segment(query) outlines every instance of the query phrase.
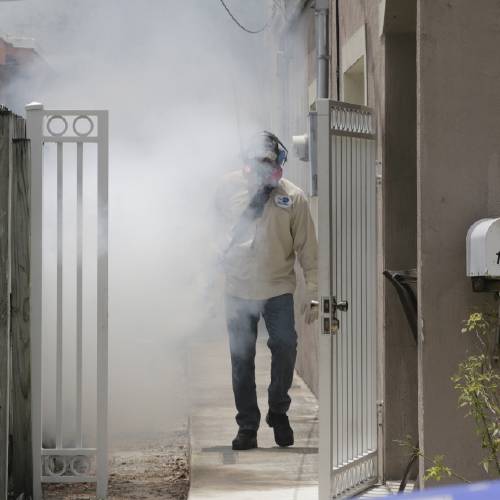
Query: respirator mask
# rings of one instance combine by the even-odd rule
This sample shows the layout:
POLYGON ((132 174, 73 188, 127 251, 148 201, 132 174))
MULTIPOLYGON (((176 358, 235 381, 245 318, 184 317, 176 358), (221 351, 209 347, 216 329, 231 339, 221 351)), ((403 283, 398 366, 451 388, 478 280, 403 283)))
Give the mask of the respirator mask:
POLYGON ((245 162, 245 172, 250 181, 254 184, 261 187, 276 187, 283 174, 283 165, 287 162, 288 151, 281 141, 273 133, 264 131, 254 136, 245 152, 244 158, 245 162))

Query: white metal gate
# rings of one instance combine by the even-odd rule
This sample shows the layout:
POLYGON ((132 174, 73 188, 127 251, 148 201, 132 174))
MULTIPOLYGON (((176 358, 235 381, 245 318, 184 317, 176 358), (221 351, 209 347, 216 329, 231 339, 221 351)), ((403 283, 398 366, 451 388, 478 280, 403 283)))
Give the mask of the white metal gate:
POLYGON ((376 346, 376 193, 375 122, 373 114, 369 108, 318 98, 311 116, 312 158, 318 177, 319 282, 321 301, 320 342, 320 500, 352 495, 378 481, 377 448, 376 346))
POLYGON ((31 303, 32 381, 32 424, 34 495, 35 500, 42 499, 41 482, 71 483, 80 482, 97 482, 97 498, 104 498, 107 493, 108 469, 107 423, 108 407, 108 111, 45 110, 41 104, 33 103, 27 106, 27 134, 31 142, 32 185, 31 200, 32 221, 31 234, 32 281, 31 303), (84 179, 88 148, 93 143, 95 149, 97 202, 95 226, 97 255, 93 255, 96 272, 96 320, 90 329, 95 335, 96 348, 95 401, 96 409, 94 446, 88 446, 85 431, 83 400, 85 366, 83 328, 83 281, 85 276, 83 242, 84 226, 82 212, 85 200, 84 179), (47 332, 43 332, 44 303, 44 255, 47 244, 56 248, 56 316, 55 325, 56 351, 50 360, 43 358, 42 343, 47 332), (75 356, 70 367, 73 371, 75 391, 68 391, 63 366, 63 354, 67 336, 63 326, 63 308, 66 315, 68 304, 64 305, 63 281, 69 273, 75 273, 75 356), (47 363, 55 363, 55 383, 54 387, 55 417, 53 445, 44 446, 42 431, 43 425, 42 374, 47 363), (63 199, 68 190, 63 181, 71 168, 76 168, 76 193, 71 194, 76 202, 76 227, 68 228, 64 225, 63 199), (44 187, 44 145, 55 143, 55 156, 57 179, 56 190, 48 192, 44 187), (47 241, 43 216, 44 200, 46 196, 57 197, 56 220, 49 222, 57 227, 56 243, 47 241), (63 233, 70 229, 76 241, 75 268, 63 267, 63 233), (65 423, 67 400, 70 396, 75 406, 75 422, 65 423), (69 147, 76 149, 74 166, 67 161, 69 147))

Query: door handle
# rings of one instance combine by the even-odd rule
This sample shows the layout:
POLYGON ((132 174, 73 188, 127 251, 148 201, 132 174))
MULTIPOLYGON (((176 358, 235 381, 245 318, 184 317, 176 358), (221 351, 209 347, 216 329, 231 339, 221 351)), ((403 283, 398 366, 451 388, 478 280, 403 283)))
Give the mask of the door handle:
POLYGON ((337 310, 344 312, 348 311, 348 309, 349 305, 347 300, 339 301, 337 302, 336 298, 334 298, 333 301, 333 309, 334 315, 337 310))
POLYGON ((331 333, 336 334, 339 332, 340 326, 340 322, 337 316, 337 311, 341 311, 344 312, 348 310, 348 301, 337 301, 336 297, 332 297, 332 312, 331 329, 331 333))

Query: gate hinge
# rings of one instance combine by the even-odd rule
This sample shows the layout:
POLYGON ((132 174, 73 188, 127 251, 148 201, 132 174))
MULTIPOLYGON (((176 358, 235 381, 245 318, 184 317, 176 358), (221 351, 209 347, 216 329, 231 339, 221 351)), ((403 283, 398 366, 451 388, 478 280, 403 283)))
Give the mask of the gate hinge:
POLYGON ((377 409, 377 424, 379 427, 383 427, 384 421, 384 401, 379 399, 376 403, 377 409))
POLYGON ((382 181, 383 173, 383 165, 381 161, 379 160, 378 159, 375 163, 376 173, 376 181, 379 185, 382 181))

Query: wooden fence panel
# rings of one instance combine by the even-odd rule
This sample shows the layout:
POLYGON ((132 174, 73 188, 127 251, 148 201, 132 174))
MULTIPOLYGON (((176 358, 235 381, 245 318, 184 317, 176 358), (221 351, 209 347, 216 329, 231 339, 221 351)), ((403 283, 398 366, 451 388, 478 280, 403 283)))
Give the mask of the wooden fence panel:
POLYGON ((33 484, 32 477, 31 407, 30 336, 30 148, 28 139, 15 139, 13 143, 13 153, 11 218, 12 222, 11 267, 11 352, 12 380, 11 405, 14 418, 12 429, 13 444, 12 453, 12 484, 15 497, 24 492, 25 498, 31 497, 33 484))
POLYGON ((11 141, 11 134, 10 130, 11 116, 9 112, 0 109, 0 498, 7 498, 8 478, 9 417, 10 389, 10 302, 9 298, 10 290, 10 268, 9 249, 10 245, 9 232, 10 177, 11 141))
POLYGON ((0 499, 7 498, 10 487, 17 493, 16 497, 21 493, 25 493, 25 499, 31 495, 32 485, 30 364, 29 286, 30 268, 29 184, 30 172, 29 143, 26 139, 26 124, 23 118, 0 106, 0 499))
POLYGON ((12 139, 22 139, 26 138, 26 121, 23 117, 16 115, 12 115, 12 124, 11 128, 12 132, 12 139))

